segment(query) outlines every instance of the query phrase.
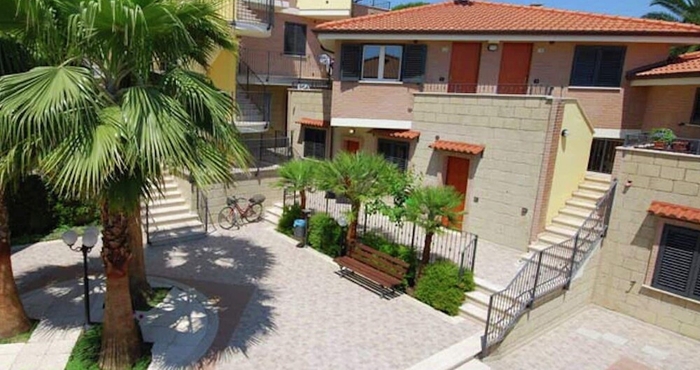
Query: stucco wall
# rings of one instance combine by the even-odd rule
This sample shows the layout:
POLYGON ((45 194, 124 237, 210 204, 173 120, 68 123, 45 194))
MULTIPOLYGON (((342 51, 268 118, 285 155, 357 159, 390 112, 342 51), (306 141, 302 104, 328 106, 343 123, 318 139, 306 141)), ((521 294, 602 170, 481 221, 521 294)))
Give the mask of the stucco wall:
POLYGON ((647 91, 647 102, 643 121, 642 130, 646 132, 659 127, 671 128, 679 137, 692 138, 700 138, 700 125, 689 125, 695 101, 696 91, 699 85, 689 85, 685 86, 664 86, 634 87, 634 89, 642 89, 647 91), (686 123, 686 126, 679 126, 681 122, 686 123))
MULTIPOLYGON (((287 129, 288 135, 292 140, 293 157, 297 158, 303 156, 303 126, 296 123, 299 119, 304 118, 321 119, 326 121, 330 120, 330 104, 331 90, 303 90, 289 89, 287 93, 288 97, 287 121, 288 121, 287 129)), ((330 129, 325 129, 328 131, 327 136, 327 155, 330 155, 330 146, 331 136, 330 129)))
POLYGON ((297 0, 296 7, 303 10, 350 10, 352 6, 352 0, 328 0, 324 1, 312 0, 297 0))
POLYGON ((415 170, 424 173, 426 183, 443 184, 446 158, 451 153, 436 151, 428 147, 436 138, 485 145, 483 157, 469 156, 471 163, 471 173, 464 175, 469 177, 466 201, 465 229, 477 234, 486 240, 525 251, 530 241, 530 233, 537 196, 544 153, 545 140, 550 124, 551 100, 542 97, 455 95, 427 94, 416 94, 415 101, 413 128, 421 132, 412 160, 415 170))
POLYGON ((560 135, 553 173, 551 188, 545 221, 545 225, 549 224, 554 216, 565 206, 565 202, 571 197, 574 190, 576 190, 585 177, 594 131, 576 101, 565 102, 561 130, 567 130, 569 136, 565 137, 560 135))
POLYGON ((234 92, 236 85, 236 79, 234 78, 237 64, 236 57, 233 53, 224 50, 219 53, 215 60, 211 64, 207 73, 216 87, 227 92, 234 92))
POLYGON ((652 250, 664 219, 647 214, 650 203, 654 200, 700 208, 700 157, 646 150, 618 148, 616 160, 618 167, 613 176, 618 178, 620 182, 616 194, 607 237, 604 242, 602 258, 595 297, 595 302, 605 307, 700 340, 700 302, 679 298, 667 293, 660 293, 647 287, 650 266, 655 260, 652 250), (633 182, 628 189, 624 185, 628 180, 633 182))

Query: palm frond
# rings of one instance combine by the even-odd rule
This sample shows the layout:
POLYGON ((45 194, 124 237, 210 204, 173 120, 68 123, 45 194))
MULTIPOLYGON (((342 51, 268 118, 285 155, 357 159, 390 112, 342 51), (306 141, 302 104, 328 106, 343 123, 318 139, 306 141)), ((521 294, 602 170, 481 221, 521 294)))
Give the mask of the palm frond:
POLYGON ((650 19, 666 21, 675 22, 681 22, 683 21, 676 16, 670 13, 661 11, 657 11, 659 12, 650 12, 643 15, 642 18, 646 19, 650 19))

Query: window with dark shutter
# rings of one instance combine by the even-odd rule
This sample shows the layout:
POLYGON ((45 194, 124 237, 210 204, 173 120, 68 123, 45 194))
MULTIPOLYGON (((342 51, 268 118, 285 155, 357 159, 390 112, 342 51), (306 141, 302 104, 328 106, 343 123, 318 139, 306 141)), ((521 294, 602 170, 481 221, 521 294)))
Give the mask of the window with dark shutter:
POLYGON ((696 89, 696 90, 693 108, 692 115, 690 120, 690 124, 693 125, 700 125, 700 88, 696 89))
POLYGON ((397 165, 399 169, 405 171, 408 165, 409 147, 409 143, 402 141, 379 139, 377 143, 377 152, 382 155, 383 155, 386 160, 397 165))
POLYGON ((306 158, 325 159, 326 155, 326 130, 322 130, 305 127, 304 130, 304 157, 306 158))
POLYGON ((405 46, 403 65, 403 72, 402 81, 409 83, 422 83, 424 79, 427 55, 427 46, 420 44, 410 44, 405 46))
POLYGON ((700 269, 700 231, 682 227, 668 225, 664 226, 652 285, 657 288, 676 294, 692 298, 700 299, 700 283, 698 276, 700 269))
POLYGON ((288 22, 286 22, 284 32, 284 54, 291 55, 299 55, 301 56, 306 55, 306 25, 288 22))
POLYGON ((358 44, 344 44, 341 46, 340 61, 340 77, 341 81, 359 81, 362 68, 362 45, 358 44))
POLYGON ((582 46, 578 45, 575 50, 571 76, 570 81, 571 86, 613 87, 620 87, 623 70, 626 48, 617 46, 582 46))

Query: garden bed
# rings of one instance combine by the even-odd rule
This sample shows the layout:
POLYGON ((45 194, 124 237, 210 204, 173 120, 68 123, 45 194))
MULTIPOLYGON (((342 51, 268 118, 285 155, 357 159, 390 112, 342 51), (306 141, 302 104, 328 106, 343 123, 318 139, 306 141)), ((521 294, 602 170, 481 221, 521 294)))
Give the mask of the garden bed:
POLYGON ((31 324, 30 328, 27 332, 21 333, 13 337, 2 339, 0 339, 0 345, 8 344, 21 343, 27 343, 30 338, 32 334, 38 325, 40 321, 34 319, 30 319, 31 324))
MULTIPOLYGON (((73 349, 67 364, 65 370, 99 370, 98 364, 101 345, 102 325, 94 325, 88 329, 81 335, 73 349)), ((130 370, 147 370, 151 362, 151 355, 152 343, 143 343, 141 349, 142 355, 130 370)))

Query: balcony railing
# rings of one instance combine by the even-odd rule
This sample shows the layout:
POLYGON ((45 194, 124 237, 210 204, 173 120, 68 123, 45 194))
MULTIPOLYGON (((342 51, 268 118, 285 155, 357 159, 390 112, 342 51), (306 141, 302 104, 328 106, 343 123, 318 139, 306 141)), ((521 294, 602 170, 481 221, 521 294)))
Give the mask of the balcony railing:
POLYGON ((235 22, 244 23, 260 24, 265 26, 268 31, 274 26, 274 10, 275 0, 237 0, 233 5, 235 7, 236 17, 235 22))
POLYGON ((627 135, 626 136, 624 145, 637 148, 648 149, 671 152, 695 155, 700 155, 700 139, 681 138, 677 138, 670 143, 657 141, 651 133, 645 132, 643 133, 627 135))
MULTIPOLYGON (((253 49, 241 48, 239 52, 239 56, 241 63, 246 65, 266 83, 274 83, 280 79, 292 84, 301 83, 309 84, 313 87, 323 88, 328 86, 329 71, 310 54, 302 55, 288 55, 278 51, 261 50, 253 49)), ((239 73, 245 73, 247 68, 240 68, 239 73)))
POLYGON ((554 88, 550 86, 535 84, 510 84, 488 85, 477 84, 455 83, 425 83, 422 88, 422 92, 441 93, 472 94, 498 94, 521 95, 532 95, 551 96, 554 92, 554 88))
POLYGON ((292 155, 291 142, 290 138, 280 133, 275 132, 275 136, 265 136, 262 134, 256 138, 246 138, 242 140, 243 144, 247 147, 253 159, 251 169, 255 169, 256 175, 263 168, 273 167, 284 163, 291 159, 292 155))
POLYGON ((390 10, 391 8, 391 2, 386 0, 355 0, 354 3, 365 6, 382 9, 390 10))

